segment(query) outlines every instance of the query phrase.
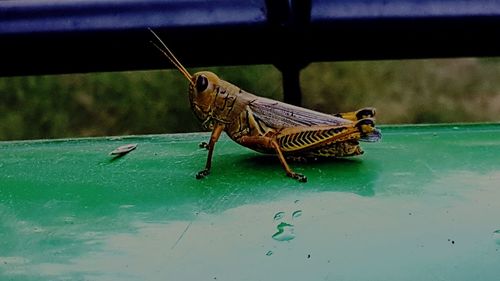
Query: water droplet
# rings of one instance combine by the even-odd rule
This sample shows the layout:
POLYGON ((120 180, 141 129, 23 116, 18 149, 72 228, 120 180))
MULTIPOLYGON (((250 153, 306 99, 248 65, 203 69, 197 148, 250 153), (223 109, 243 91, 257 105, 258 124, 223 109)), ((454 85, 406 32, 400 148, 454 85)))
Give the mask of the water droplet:
POLYGON ((277 220, 279 220, 283 218, 285 214, 285 212, 279 212, 275 214, 273 219, 276 221, 277 220))
POLYGON ((43 229, 42 228, 34 227, 33 230, 33 232, 38 233, 44 232, 43 231, 43 229))
POLYGON ((500 245, 500 228, 499 230, 495 230, 493 233, 493 238, 495 239, 495 243, 498 245, 500 245))
POLYGON ((270 249, 266 254, 266 256, 270 256, 274 254, 273 253, 270 249))
POLYGON ((294 211, 292 214, 292 218, 297 218, 301 216, 302 214, 302 210, 296 210, 298 211, 294 211))
POLYGON ((278 241, 287 241, 291 240, 295 238, 294 229, 293 225, 283 222, 281 222, 277 227, 278 231, 274 234, 273 233, 272 238, 278 241))

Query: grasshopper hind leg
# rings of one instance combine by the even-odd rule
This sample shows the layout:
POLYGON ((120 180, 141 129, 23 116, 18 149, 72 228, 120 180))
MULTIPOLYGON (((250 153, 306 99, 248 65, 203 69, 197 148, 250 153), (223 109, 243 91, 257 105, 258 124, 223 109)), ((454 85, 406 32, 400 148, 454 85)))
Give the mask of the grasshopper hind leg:
POLYGON ((352 121, 358 121, 367 118, 375 118, 376 112, 375 108, 370 107, 366 107, 358 110, 357 111, 342 113, 332 114, 336 117, 338 117, 352 121))
POLYGON ((240 143, 245 146, 255 147, 259 147, 263 148, 267 150, 272 150, 276 153, 281 164, 285 171, 287 176, 297 180, 300 182, 307 182, 307 176, 292 171, 288 164, 278 143, 275 139, 269 137, 261 136, 244 136, 240 139, 240 143))
POLYGON ((297 180, 300 182, 307 182, 307 177, 304 175, 297 173, 293 172, 288 165, 279 145, 274 139, 271 144, 274 147, 280 161, 282 165, 286 172, 287 176, 288 176, 297 180))

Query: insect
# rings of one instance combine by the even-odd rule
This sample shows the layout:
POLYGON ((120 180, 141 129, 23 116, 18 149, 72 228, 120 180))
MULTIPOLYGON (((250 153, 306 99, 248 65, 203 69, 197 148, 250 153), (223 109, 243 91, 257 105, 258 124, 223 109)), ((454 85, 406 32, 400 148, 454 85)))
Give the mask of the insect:
POLYGON ((364 108, 353 112, 333 114, 322 113, 270 99, 257 96, 221 79, 214 73, 207 71, 198 72, 192 75, 186 69, 177 59, 156 33, 150 29, 159 44, 152 42, 175 66, 189 80, 189 98, 192 111, 205 129, 211 130, 210 140, 205 146, 208 152, 205 168, 196 174, 196 178, 200 179, 209 175, 212 165, 212 157, 215 145, 223 131, 234 141, 241 145, 262 153, 276 154, 287 176, 302 182, 307 182, 307 177, 292 170, 286 160, 303 159, 315 159, 327 157, 331 158, 355 156, 364 153, 359 145, 359 141, 377 142, 381 137, 381 133, 375 126, 374 118, 375 114, 375 108, 364 108))

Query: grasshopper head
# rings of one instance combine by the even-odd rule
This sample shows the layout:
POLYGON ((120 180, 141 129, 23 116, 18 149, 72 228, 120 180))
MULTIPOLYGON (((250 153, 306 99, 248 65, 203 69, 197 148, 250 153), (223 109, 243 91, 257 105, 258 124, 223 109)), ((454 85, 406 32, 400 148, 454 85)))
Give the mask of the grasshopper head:
POLYGON ((217 96, 216 92, 219 90, 220 82, 221 81, 214 73, 206 71, 198 72, 193 75, 191 75, 175 56, 172 52, 156 33, 151 29, 149 29, 159 43, 151 42, 155 47, 167 57, 170 61, 185 77, 189 82, 189 97, 192 109, 204 127, 209 128, 212 126, 213 114, 214 108, 212 107, 217 96))
POLYGON ((214 73, 206 71, 201 71, 203 72, 198 72, 192 75, 191 82, 189 88, 189 98, 192 109, 200 121, 205 122, 212 116, 213 110, 212 106, 216 97, 216 89, 219 84, 220 79, 214 73))

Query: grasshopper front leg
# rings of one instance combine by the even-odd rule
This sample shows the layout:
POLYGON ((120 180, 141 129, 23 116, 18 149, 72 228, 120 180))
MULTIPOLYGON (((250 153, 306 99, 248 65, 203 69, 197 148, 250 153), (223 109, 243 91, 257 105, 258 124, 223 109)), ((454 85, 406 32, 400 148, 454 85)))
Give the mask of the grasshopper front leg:
POLYGON ((212 157, 215 144, 218 140, 224 128, 224 124, 216 123, 214 127, 211 135, 210 140, 207 146, 208 151, 208 155, 205 167, 205 169, 197 173, 196 177, 197 179, 201 179, 208 175, 210 173, 212 157))
POLYGON ((307 177, 301 174, 293 172, 288 165, 279 145, 275 138, 263 136, 243 136, 240 140, 241 144, 251 147, 261 147, 267 149, 274 149, 279 159, 282 166, 285 170, 287 176, 296 179, 301 182, 307 182, 307 177))

